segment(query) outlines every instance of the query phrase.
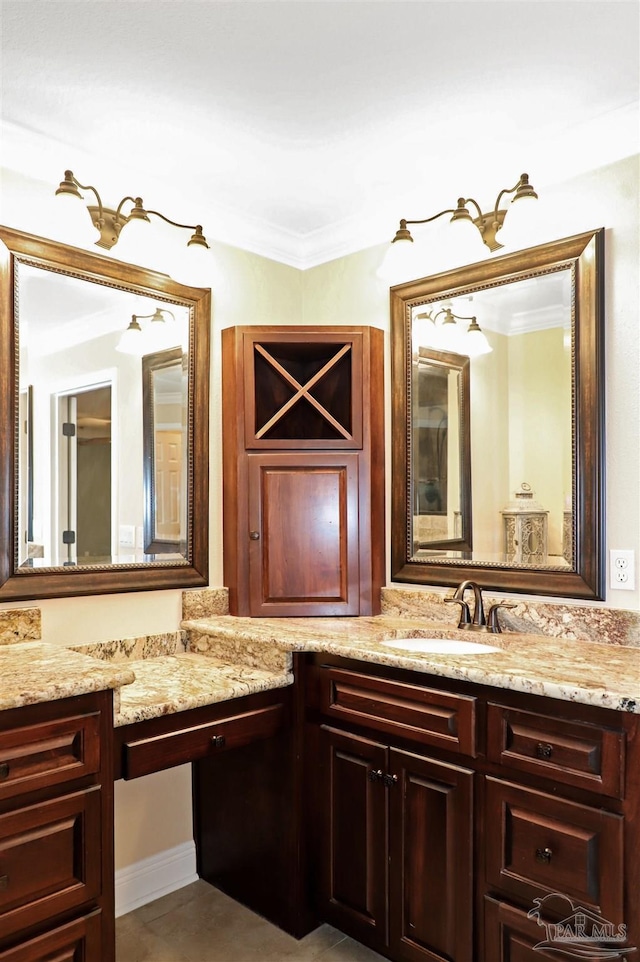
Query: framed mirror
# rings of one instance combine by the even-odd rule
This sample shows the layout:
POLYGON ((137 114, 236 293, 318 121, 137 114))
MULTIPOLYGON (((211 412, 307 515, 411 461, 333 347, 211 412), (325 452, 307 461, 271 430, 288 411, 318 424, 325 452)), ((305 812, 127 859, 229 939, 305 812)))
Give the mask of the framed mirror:
POLYGON ((0 601, 204 585, 208 584, 208 426, 210 291, 183 286, 163 275, 0 226, 0 269, 3 283, 0 305, 0 417, 7 428, 0 437, 0 601), (158 444, 171 460, 158 468, 158 444))
POLYGON ((453 586, 468 578, 494 590, 593 599, 604 598, 604 401, 603 230, 597 230, 391 288, 393 442, 392 459, 392 581, 453 586), (437 532, 423 538, 424 522, 418 508, 426 481, 425 466, 432 459, 419 418, 420 397, 439 388, 423 382, 442 375, 433 365, 450 363, 451 353, 437 349, 446 340, 438 318, 458 317, 454 356, 468 369, 468 478, 461 482, 461 493, 468 491, 468 533, 455 544, 456 506, 447 500, 447 538, 441 539, 437 532), (475 357, 467 333, 478 325, 486 338, 488 351, 475 357))

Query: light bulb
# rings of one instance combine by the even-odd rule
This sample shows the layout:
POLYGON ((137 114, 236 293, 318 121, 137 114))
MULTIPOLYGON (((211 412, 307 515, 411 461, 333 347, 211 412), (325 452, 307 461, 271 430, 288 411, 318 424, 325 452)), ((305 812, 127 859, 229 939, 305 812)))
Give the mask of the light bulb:
POLYGON ((72 246, 85 248, 93 246, 100 238, 100 234, 92 221, 90 213, 82 200, 70 193, 58 193, 55 200, 57 213, 55 231, 60 240, 72 246))
POLYGON ((122 335, 116 347, 116 351, 138 357, 142 357, 147 352, 145 338, 144 334, 134 315, 129 325, 122 335))
POLYGON ((411 237, 395 239, 390 245, 381 264, 376 273, 378 277, 392 285, 407 280, 411 279, 415 276, 414 272, 415 246, 411 237))
POLYGON ((464 338, 464 346, 462 349, 463 353, 467 355, 471 358, 492 352, 492 348, 489 343, 484 333, 479 326, 475 318, 473 318, 464 338))

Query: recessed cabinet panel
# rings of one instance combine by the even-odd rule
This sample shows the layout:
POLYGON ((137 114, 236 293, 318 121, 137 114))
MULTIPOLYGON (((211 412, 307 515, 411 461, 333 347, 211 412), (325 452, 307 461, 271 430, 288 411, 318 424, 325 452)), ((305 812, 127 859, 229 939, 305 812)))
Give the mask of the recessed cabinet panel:
POLYGON ((623 919, 623 817, 618 815, 487 777, 486 782, 486 847, 487 881, 492 887, 532 902, 534 898, 559 892, 597 912, 612 922, 621 923, 623 919))
POLYGON ((358 504, 358 460, 356 455, 331 455, 309 454, 304 456, 282 455, 252 455, 249 459, 249 490, 250 512, 249 555, 251 615, 296 615, 296 608, 313 603, 317 614, 333 615, 357 614, 359 609, 358 504))
POLYGON ((90 789, 22 809, 0 816, 0 938, 59 913, 75 908, 101 894, 101 859, 98 845, 101 829, 101 794, 98 786, 90 789), (86 858, 88 844, 95 846, 92 858, 86 858))
POLYGON ((390 789, 390 822, 391 884, 390 893, 391 949, 400 958, 415 962, 426 960, 454 959, 458 962, 472 962, 472 935, 470 907, 473 900, 473 771, 391 749, 390 754, 390 772, 398 778, 390 789))
POLYGON ((72 717, 52 720, 24 727, 10 729, 0 732, 0 799, 12 797, 27 791, 36 790, 95 773, 100 769, 100 713, 94 712, 72 717))
POLYGON ((0 952, 0 962, 97 962, 104 957, 101 948, 102 912, 97 910, 72 922, 59 926, 15 947, 0 952))
POLYGON ((372 740, 346 734, 322 725, 321 738, 323 783, 326 787, 323 874, 322 895, 328 921, 339 927, 346 923, 349 931, 366 943, 386 944, 386 880, 387 874, 386 831, 387 817, 386 796, 380 779, 387 766, 387 751, 385 746, 372 740))

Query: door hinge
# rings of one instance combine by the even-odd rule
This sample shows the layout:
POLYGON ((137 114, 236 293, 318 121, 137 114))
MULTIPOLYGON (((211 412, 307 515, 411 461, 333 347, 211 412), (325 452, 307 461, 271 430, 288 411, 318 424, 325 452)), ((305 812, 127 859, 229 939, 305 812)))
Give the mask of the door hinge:
POLYGON ((62 432, 63 436, 70 437, 75 437, 76 433, 76 427, 75 423, 71 422, 62 422, 62 432))
POLYGON ((62 538, 63 544, 75 544, 76 539, 76 535, 75 531, 71 530, 64 530, 62 533, 62 538))

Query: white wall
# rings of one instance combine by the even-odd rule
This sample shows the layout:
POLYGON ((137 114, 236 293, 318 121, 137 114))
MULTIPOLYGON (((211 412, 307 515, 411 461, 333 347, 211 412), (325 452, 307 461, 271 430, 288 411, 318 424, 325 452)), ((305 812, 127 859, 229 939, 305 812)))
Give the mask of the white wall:
MULTIPOLYGON (((545 217, 532 231, 528 243, 533 244, 604 226, 606 230, 607 545, 611 547, 634 549, 640 563, 640 328, 638 315, 640 279, 638 160, 637 156, 548 189, 539 205, 545 217)), ((226 326, 252 324, 368 324, 386 330, 386 410, 390 411, 389 358, 389 290, 374 274, 385 250, 380 245, 303 272, 221 244, 213 244, 216 268, 212 278, 213 302, 210 441, 210 585, 222 584, 221 493, 220 330, 226 326)), ((93 597, 37 601, 42 610, 44 640, 67 644, 175 630, 179 626, 181 594, 178 590, 93 597)), ((167 776, 175 790, 171 803, 146 780, 118 787, 116 829, 119 867, 162 851, 167 845, 165 828, 170 827, 172 846, 192 838, 188 769, 180 768, 167 776), (156 830, 144 833, 139 819, 129 819, 135 804, 135 811, 153 810, 156 830)), ((0 196, 0 222, 40 234, 37 203, 47 197, 52 186, 31 183, 12 172, 3 171, 0 196)), ((640 592, 608 592, 607 605, 640 609, 640 592)), ((391 427, 388 415, 386 429, 389 449, 391 427)), ((427 263, 423 274, 431 272, 427 263)))

